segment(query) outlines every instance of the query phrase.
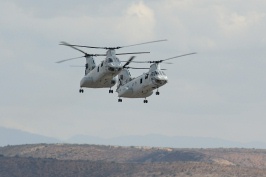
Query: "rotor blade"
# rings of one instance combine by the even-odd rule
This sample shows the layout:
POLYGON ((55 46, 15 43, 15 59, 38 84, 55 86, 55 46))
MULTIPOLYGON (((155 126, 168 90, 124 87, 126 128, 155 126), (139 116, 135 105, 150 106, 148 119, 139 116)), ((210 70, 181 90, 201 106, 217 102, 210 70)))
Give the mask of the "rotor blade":
POLYGON ((192 52, 194 53, 190 53, 186 54, 173 57, 162 60, 160 60, 161 62, 164 61, 176 58, 183 57, 184 56, 196 54, 196 52, 192 52))
POLYGON ((164 61, 172 59, 181 57, 189 55, 196 54, 194 51, 194 53, 190 53, 186 54, 173 57, 162 60, 152 61, 131 61, 134 63, 159 63, 163 62, 166 64, 174 64, 170 62, 165 62, 164 61))
POLYGON ((58 61, 55 63, 61 63, 67 61, 81 58, 86 57, 84 56, 80 57, 77 57, 63 60, 58 61))
POLYGON ((59 45, 63 45, 68 46, 83 53, 86 55, 87 55, 87 53, 81 50, 66 42, 62 41, 59 45))
MULTIPOLYGON (((149 68, 140 68, 130 67, 126 67, 124 68, 131 69, 151 69, 149 68)), ((162 70, 168 70, 166 69, 159 69, 162 70)))
POLYGON ((124 69, 128 64, 131 64, 129 63, 133 61, 132 60, 136 57, 134 56, 130 57, 130 58, 123 66, 124 69))
POLYGON ((149 68, 139 68, 131 67, 127 67, 125 68, 132 69, 151 69, 149 68))
MULTIPOLYGON (((147 42, 136 44, 123 46, 113 47, 97 47, 91 46, 79 45, 75 45, 69 44, 65 42, 61 42, 60 46, 61 45, 65 45, 70 47, 83 47, 88 48, 103 49, 118 49, 126 47, 141 45, 146 44, 158 42, 167 41, 167 39, 163 39, 165 40, 159 40, 147 42)), ((78 48, 74 48, 76 49, 78 48)), ((81 51, 80 49, 79 51, 81 51)))
POLYGON ((106 47, 95 47, 91 46, 77 45, 69 44, 65 42, 61 42, 60 46, 61 45, 64 45, 72 47, 82 47, 91 48, 102 49, 106 49, 106 47))
POLYGON ((85 66, 72 65, 70 65, 70 67, 75 68, 84 68, 85 66))
POLYGON ((86 67, 86 65, 70 65, 70 67, 86 67))
POLYGON ((140 54, 151 53, 149 52, 135 52, 131 53, 119 53, 115 55, 121 55, 134 54, 140 54))
MULTIPOLYGON (((156 61, 132 61, 132 63, 159 63, 156 61)), ((164 64, 172 64, 174 63, 168 62, 164 62, 164 64)), ((122 60, 121 62, 123 62, 122 60)))
POLYGON ((132 61, 132 63, 151 63, 151 61, 132 61))
POLYGON ((88 54, 88 56, 97 56, 95 57, 100 56, 106 56, 106 54, 88 54))
POLYGON ((128 47, 140 45, 152 43, 158 42, 167 41, 167 39, 163 39, 165 40, 159 40, 147 42, 137 44, 122 46, 118 48, 121 48, 128 47))

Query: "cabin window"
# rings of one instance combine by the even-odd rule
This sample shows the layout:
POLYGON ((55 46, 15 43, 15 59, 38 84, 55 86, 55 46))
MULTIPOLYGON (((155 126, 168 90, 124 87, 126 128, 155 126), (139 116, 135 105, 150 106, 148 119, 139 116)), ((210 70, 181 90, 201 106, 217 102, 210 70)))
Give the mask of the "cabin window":
POLYGON ((99 66, 97 69, 97 72, 99 72, 99 66))
POLYGON ((142 77, 140 80, 140 84, 142 84, 142 77))
POLYGON ((146 74, 145 77, 146 80, 148 78, 148 74, 146 74))

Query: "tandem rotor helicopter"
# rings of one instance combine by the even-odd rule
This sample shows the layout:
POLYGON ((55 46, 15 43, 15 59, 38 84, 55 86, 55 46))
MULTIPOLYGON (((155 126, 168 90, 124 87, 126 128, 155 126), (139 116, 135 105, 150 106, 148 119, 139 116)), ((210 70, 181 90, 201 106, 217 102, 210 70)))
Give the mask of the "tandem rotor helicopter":
POLYGON ((134 57, 130 58, 123 66, 122 70, 118 75, 119 82, 118 83, 116 92, 118 93, 118 98, 119 96, 118 102, 122 102, 122 101, 121 97, 128 98, 145 98, 143 102, 148 103, 147 97, 151 96, 153 94, 153 90, 157 89, 156 94, 157 95, 159 95, 159 90, 158 92, 159 87, 163 86, 164 85, 168 82, 168 79, 166 75, 163 70, 165 70, 160 68, 160 63, 164 62, 168 64, 172 64, 173 63, 169 63, 165 62, 165 61, 185 56, 195 54, 197 53, 189 53, 187 54, 181 55, 161 60, 151 61, 133 61, 134 57), (149 69, 149 71, 135 78, 132 78, 128 69, 149 69), (128 66, 131 62, 138 63, 151 63, 150 68, 140 68, 128 67, 128 66))
MULTIPOLYGON (((158 42, 166 41, 166 39, 162 40, 160 40, 147 42, 136 44, 123 46, 113 47, 95 47, 91 46, 73 45, 65 42, 61 42, 60 45, 62 45, 70 47, 84 54, 84 56, 66 59, 65 60, 61 60, 55 63, 61 63, 67 61, 81 58, 85 57, 86 59, 85 70, 85 76, 81 79, 80 84, 80 88, 79 92, 82 93, 84 92, 83 88, 110 88, 108 93, 113 93, 113 90, 111 89, 117 82, 116 76, 120 73, 123 68, 123 67, 120 61, 116 56, 117 55, 140 54, 149 53, 151 52, 144 52, 122 53, 117 53, 116 55, 116 49, 146 44, 158 42), (78 48, 76 47, 81 47, 99 49, 103 49, 107 50, 105 54, 89 54, 78 48), (106 56, 105 60, 104 60, 97 66, 96 66, 94 58, 92 57, 96 56, 106 56)), ((133 58, 132 56, 128 61, 127 63, 132 60, 133 58)))

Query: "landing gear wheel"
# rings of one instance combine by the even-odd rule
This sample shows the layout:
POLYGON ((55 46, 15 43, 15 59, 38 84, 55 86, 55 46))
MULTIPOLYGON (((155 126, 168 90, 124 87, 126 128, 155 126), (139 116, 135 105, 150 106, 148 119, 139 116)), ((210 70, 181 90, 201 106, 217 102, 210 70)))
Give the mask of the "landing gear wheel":
POLYGON ((145 100, 142 102, 147 103, 148 103, 148 100, 145 100))
POLYGON ((156 94, 157 95, 159 95, 161 93, 157 91, 156 94))
POLYGON ((122 99, 118 99, 118 102, 122 102, 122 99))
POLYGON ((113 93, 113 89, 112 91, 110 88, 109 93, 113 93))
POLYGON ((79 92, 82 93, 85 91, 82 89, 80 89, 79 92))

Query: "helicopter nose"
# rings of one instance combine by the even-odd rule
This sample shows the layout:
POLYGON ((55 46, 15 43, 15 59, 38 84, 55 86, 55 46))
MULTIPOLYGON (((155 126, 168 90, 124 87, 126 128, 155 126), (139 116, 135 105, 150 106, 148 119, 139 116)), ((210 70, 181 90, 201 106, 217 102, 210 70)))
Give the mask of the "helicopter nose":
POLYGON ((159 76, 161 77, 156 77, 155 80, 156 83, 162 85, 167 83, 168 82, 168 78, 165 76, 159 76))
POLYGON ((120 66, 111 65, 113 66, 109 66, 108 69, 110 71, 121 71, 122 69, 122 67, 120 66))

